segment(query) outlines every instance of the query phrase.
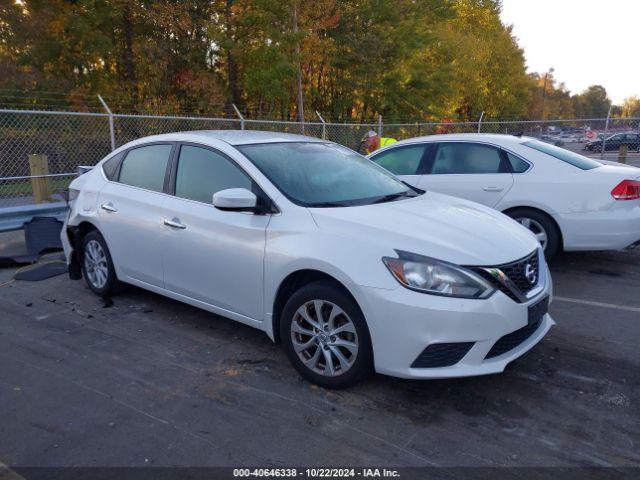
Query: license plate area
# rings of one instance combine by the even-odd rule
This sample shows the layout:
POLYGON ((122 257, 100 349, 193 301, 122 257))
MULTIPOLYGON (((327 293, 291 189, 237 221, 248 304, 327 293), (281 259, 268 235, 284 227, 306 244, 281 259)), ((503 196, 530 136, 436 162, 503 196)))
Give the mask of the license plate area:
POLYGON ((549 300, 548 296, 534 304, 528 307, 528 326, 538 326, 542 320, 543 316, 548 312, 549 300))

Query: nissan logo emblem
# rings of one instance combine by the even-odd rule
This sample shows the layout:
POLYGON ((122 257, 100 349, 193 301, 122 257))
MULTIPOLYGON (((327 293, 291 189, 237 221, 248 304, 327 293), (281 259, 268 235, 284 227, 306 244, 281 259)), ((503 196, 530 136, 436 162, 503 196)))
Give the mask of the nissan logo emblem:
POLYGON ((528 263, 525 267, 524 272, 525 277, 529 282, 532 285, 536 283, 537 279, 537 275, 536 270, 532 265, 528 263))

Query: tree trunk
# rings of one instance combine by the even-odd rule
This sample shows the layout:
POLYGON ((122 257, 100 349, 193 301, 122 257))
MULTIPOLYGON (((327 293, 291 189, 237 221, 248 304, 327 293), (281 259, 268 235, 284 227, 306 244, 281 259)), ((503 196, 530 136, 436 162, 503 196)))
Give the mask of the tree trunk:
POLYGON ((124 7, 122 20, 123 38, 122 63, 123 65, 123 74, 125 82, 132 88, 132 94, 135 103, 138 99, 138 92, 136 79, 135 62, 133 48, 133 24, 131 7, 128 4, 124 7))
MULTIPOLYGON (((236 40, 233 32, 232 17, 232 13, 231 12, 234 0, 226 0, 225 15, 225 23, 228 48, 227 51, 227 79, 229 94, 230 94, 229 103, 241 107, 242 99, 241 90, 239 84, 238 66, 234 54, 236 44, 236 40)), ((232 111, 230 107, 228 111, 232 111)))
MULTIPOLYGON (((297 76, 296 80, 297 84, 297 107, 296 118, 298 122, 302 123, 304 120, 304 106, 303 102, 302 79, 300 52, 300 42, 298 38, 295 39, 295 56, 297 76)), ((293 32, 296 38, 299 31, 298 22, 298 7, 297 0, 294 0, 293 9, 293 32)))

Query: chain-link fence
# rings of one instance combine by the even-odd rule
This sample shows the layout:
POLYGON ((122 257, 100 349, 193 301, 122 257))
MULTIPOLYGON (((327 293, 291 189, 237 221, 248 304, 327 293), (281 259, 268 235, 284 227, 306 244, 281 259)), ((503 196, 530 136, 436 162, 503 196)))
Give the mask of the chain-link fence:
POLYGON ((386 124, 380 120, 375 123, 350 124, 342 123, 274 121, 238 118, 221 118, 162 116, 16 110, 0 110, 0 208, 56 201, 60 201, 59 192, 68 185, 80 165, 93 165, 115 148, 140 137, 177 131, 223 129, 242 129, 294 133, 323 138, 359 151, 363 135, 371 130, 399 140, 413 137, 438 134, 479 132, 484 133, 521 134, 534 137, 586 155, 637 164, 640 159, 640 119, 603 119, 524 121, 497 121, 421 123, 386 124))

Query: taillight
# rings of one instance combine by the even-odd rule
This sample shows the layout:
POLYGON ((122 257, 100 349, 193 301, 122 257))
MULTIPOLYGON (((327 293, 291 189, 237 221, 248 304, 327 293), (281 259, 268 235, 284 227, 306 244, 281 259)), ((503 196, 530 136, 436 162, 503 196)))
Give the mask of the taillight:
POLYGON ((640 181, 630 180, 624 180, 615 187, 611 192, 614 199, 619 200, 635 200, 640 199, 640 181))

